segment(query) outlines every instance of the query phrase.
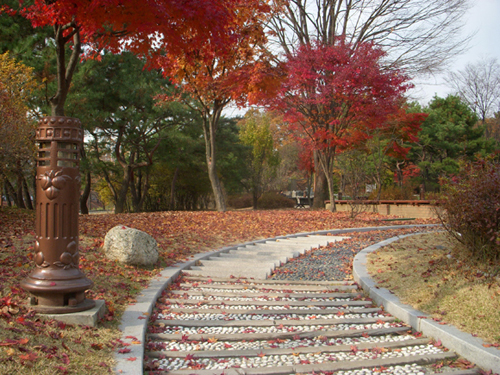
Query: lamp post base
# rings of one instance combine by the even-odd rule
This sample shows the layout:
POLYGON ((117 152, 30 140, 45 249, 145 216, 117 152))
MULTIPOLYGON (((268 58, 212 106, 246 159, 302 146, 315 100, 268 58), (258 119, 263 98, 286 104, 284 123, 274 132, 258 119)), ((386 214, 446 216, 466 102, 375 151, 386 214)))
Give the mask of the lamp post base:
POLYGON ((37 297, 29 297, 29 307, 34 309, 37 313, 46 314, 63 314, 79 312, 90 310, 96 306, 96 304, 94 300, 85 299, 80 303, 74 306, 56 306, 38 305, 38 301, 37 297))

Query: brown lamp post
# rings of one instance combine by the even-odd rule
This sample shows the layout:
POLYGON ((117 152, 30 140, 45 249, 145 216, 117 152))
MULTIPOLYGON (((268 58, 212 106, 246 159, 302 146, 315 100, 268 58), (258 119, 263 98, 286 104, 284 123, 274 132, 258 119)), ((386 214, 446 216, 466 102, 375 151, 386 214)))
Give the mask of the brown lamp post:
POLYGON ((22 287, 31 293, 30 304, 38 312, 51 314, 75 312, 87 310, 95 306, 95 301, 85 299, 85 290, 89 289, 93 284, 79 269, 78 235, 79 195, 80 185, 79 158, 83 137, 80 120, 67 117, 46 117, 41 120, 36 131, 36 139, 38 146, 36 195, 36 219, 35 270, 21 283, 22 287))

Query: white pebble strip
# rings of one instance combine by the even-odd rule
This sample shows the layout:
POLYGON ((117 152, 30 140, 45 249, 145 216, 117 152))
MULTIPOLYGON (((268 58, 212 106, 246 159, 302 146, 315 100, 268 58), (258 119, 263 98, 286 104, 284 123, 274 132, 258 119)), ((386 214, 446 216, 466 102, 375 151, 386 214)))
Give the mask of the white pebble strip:
MULTIPOLYGON (((313 302, 336 301, 348 301, 353 299, 348 297, 342 298, 326 298, 312 297, 302 298, 278 296, 266 297, 232 297, 214 296, 192 295, 194 296, 189 296, 188 300, 192 300, 229 301, 267 301, 271 300, 275 301, 302 301, 313 302)), ((177 299, 181 296, 178 295, 169 295, 168 298, 177 299)), ((366 301, 368 305, 371 301, 366 301)))
MULTIPOLYGON (((252 293, 262 293, 285 294, 311 294, 334 293, 341 293, 342 291, 329 290, 307 291, 308 290, 293 291, 293 289, 285 290, 280 290, 263 288, 259 289, 228 289, 206 288, 190 288, 189 291, 198 291, 206 293, 233 293, 237 294, 252 293)), ((185 288, 181 290, 189 290, 185 288)))
MULTIPOLYGON (((230 314, 232 313, 220 314, 201 313, 197 314, 177 313, 171 313, 166 310, 158 314, 157 319, 172 320, 209 320, 211 321, 218 320, 280 320, 284 319, 291 320, 303 320, 326 319, 349 319, 362 318, 362 314, 345 314, 340 316, 336 314, 307 314, 303 315, 293 314, 230 314)), ((384 315, 364 314, 368 317, 381 317, 384 315)))
MULTIPOLYGON (((366 324, 344 324, 319 326, 315 325, 307 326, 283 326, 283 325, 263 327, 254 327, 250 326, 244 327, 206 327, 202 328, 194 327, 170 326, 165 327, 162 333, 171 334, 181 334, 185 335, 196 334, 231 334, 254 333, 277 333, 300 332, 323 331, 328 330, 333 331, 354 330, 352 329, 361 330, 376 329, 405 326, 401 323, 395 323, 387 322, 383 324, 378 323, 366 324)), ((160 333, 159 331, 155 331, 156 333, 160 333)))
MULTIPOLYGON (((309 306, 289 306, 285 305, 275 306, 249 305, 211 305, 203 304, 199 306, 197 305, 171 304, 167 307, 171 309, 177 308, 198 310, 222 309, 227 310, 242 310, 247 309, 264 310, 309 310, 312 308, 309 306)), ((339 310, 348 309, 355 309, 366 308, 363 306, 334 306, 332 307, 320 306, 319 306, 313 308, 320 310, 330 309, 334 308, 339 310)))
POLYGON ((265 355, 254 357, 200 358, 191 358, 159 359, 159 370, 171 370, 188 369, 193 366, 198 366, 210 370, 220 370, 233 367, 248 368, 276 367, 281 366, 290 366, 304 364, 315 364, 327 362, 355 361, 402 357, 414 355, 427 355, 431 354, 442 353, 442 350, 432 345, 418 345, 420 346, 405 347, 392 351, 383 352, 377 351, 357 351, 329 353, 313 353, 290 355, 265 355))
MULTIPOLYGON (((425 375, 426 373, 425 369, 421 366, 416 364, 410 364, 406 365, 396 366, 391 366, 386 368, 376 367, 372 369, 365 369, 344 371, 340 371, 336 372, 336 375, 425 375)), ((314 372, 316 373, 299 374, 302 375, 322 375, 322 372, 314 372)))
POLYGON ((353 338, 333 338, 324 340, 319 338, 288 339, 278 340, 258 340, 250 342, 235 341, 221 341, 211 342, 207 341, 194 343, 189 341, 185 342, 170 341, 168 342, 151 342, 149 346, 153 347, 149 350, 182 351, 224 350, 287 349, 291 349, 301 347, 318 347, 323 346, 356 345, 360 343, 380 343, 382 347, 384 343, 396 342, 416 339, 413 335, 399 335, 397 336, 387 335, 381 336, 373 336, 353 338))

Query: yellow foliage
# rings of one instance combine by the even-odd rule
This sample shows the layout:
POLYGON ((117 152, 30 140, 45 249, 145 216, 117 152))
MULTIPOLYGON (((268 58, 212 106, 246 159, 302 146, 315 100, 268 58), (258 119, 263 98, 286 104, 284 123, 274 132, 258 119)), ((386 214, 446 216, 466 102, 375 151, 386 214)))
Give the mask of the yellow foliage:
POLYGON ((38 88, 38 84, 35 79, 32 68, 26 66, 10 57, 8 53, 0 54, 0 169, 20 159, 25 159, 32 156, 34 145, 33 141, 35 124, 34 120, 29 118, 28 113, 29 109, 27 105, 28 101, 32 98, 33 92, 38 88))

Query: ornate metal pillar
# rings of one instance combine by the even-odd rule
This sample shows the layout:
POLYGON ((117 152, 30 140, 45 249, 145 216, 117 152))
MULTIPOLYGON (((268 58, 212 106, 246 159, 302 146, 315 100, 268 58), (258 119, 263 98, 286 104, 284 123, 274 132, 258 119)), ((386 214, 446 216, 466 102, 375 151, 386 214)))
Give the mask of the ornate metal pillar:
POLYGON ((83 137, 80 120, 67 117, 46 117, 41 120, 36 131, 36 139, 38 146, 36 195, 36 217, 35 270, 21 283, 22 287, 31 293, 30 304, 40 313, 67 313, 87 310, 95 306, 95 301, 85 299, 84 292, 94 284, 79 270, 79 254, 78 250, 79 234, 78 226, 80 185, 79 158, 83 137))

